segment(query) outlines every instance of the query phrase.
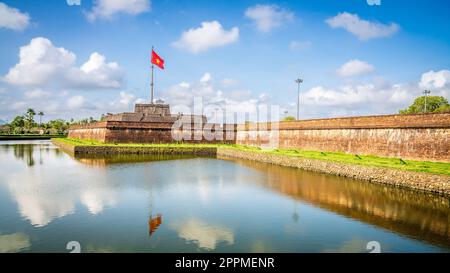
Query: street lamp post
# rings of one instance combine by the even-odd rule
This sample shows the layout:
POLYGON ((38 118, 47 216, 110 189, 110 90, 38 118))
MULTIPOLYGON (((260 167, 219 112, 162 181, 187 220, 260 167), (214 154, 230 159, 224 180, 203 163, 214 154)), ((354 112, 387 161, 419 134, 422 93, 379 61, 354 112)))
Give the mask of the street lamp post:
POLYGON ((220 110, 217 106, 215 109, 215 122, 218 123, 219 123, 218 115, 218 111, 220 110))
POLYGON ((300 93, 300 84, 303 83, 303 79, 299 78, 294 81, 298 84, 298 92, 297 107, 297 120, 299 120, 299 109, 300 93))
POLYGON ((432 92, 429 90, 424 90, 423 93, 425 95, 425 99, 424 112, 425 114, 427 111, 427 99, 428 95, 432 92))

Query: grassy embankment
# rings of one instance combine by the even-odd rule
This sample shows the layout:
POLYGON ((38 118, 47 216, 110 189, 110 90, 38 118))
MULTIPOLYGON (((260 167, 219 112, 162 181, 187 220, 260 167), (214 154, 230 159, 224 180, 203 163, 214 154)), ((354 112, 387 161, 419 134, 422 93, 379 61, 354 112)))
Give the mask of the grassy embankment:
POLYGON ((91 140, 67 139, 60 139, 60 141, 76 146, 109 146, 132 147, 156 147, 163 148, 165 147, 173 149, 180 148, 205 148, 218 147, 235 149, 243 151, 259 153, 265 153, 311 159, 330 161, 334 162, 369 166, 403 170, 408 171, 420 172, 437 174, 450 175, 450 163, 421 161, 405 160, 398 158, 389 158, 366 155, 356 155, 334 152, 307 151, 299 150, 263 150, 259 148, 239 145, 219 144, 194 144, 184 143, 162 144, 119 144, 103 143, 91 140))

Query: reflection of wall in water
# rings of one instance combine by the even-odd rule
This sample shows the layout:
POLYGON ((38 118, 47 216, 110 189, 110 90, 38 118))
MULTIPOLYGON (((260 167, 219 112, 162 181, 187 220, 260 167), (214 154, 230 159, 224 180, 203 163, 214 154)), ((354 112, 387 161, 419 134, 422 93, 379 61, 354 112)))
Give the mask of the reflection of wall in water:
POLYGON ((142 163, 156 161, 174 160, 198 158, 198 156, 188 155, 164 155, 142 154, 125 154, 103 155, 86 155, 82 154, 80 155, 75 155, 75 159, 84 164, 101 167, 106 166, 111 164, 132 163, 142 163))
POLYGON ((435 244, 450 246, 450 226, 449 222, 450 216, 450 200, 444 197, 395 187, 364 182, 322 174, 314 173, 291 168, 278 166, 250 161, 232 159, 240 164, 254 168, 268 174, 267 179, 263 180, 252 181, 270 189, 300 200, 310 203, 322 208, 397 232, 414 237, 421 237, 435 244))

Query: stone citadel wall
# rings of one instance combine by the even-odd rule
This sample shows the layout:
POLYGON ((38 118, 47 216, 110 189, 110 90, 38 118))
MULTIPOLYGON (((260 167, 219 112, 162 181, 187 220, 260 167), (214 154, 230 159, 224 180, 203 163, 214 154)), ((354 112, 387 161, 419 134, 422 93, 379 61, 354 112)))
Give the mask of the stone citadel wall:
POLYGON ((177 142, 174 136, 184 135, 185 139, 192 138, 184 142, 209 143, 225 142, 246 145, 286 149, 295 149, 334 152, 391 157, 397 157, 405 159, 450 162, 450 113, 439 114, 393 115, 306 120, 300 121, 265 123, 247 123, 243 125, 222 126, 207 124, 200 125, 192 123, 181 131, 172 131, 173 122, 144 122, 110 121, 101 122, 86 126, 72 126, 69 131, 69 138, 94 139, 102 142, 123 143, 162 143, 177 142))

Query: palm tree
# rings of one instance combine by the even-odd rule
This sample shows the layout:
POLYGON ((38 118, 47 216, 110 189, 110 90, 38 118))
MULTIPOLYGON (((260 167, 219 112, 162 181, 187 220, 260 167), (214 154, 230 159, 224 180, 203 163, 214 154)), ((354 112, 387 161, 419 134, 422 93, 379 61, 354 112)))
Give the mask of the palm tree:
POLYGON ((29 130, 33 125, 34 121, 34 117, 36 114, 36 113, 33 108, 28 108, 25 115, 26 126, 29 130))
POLYGON ((39 111, 38 113, 39 117, 39 125, 41 128, 42 120, 43 115, 44 117, 44 112, 43 111, 39 111))

